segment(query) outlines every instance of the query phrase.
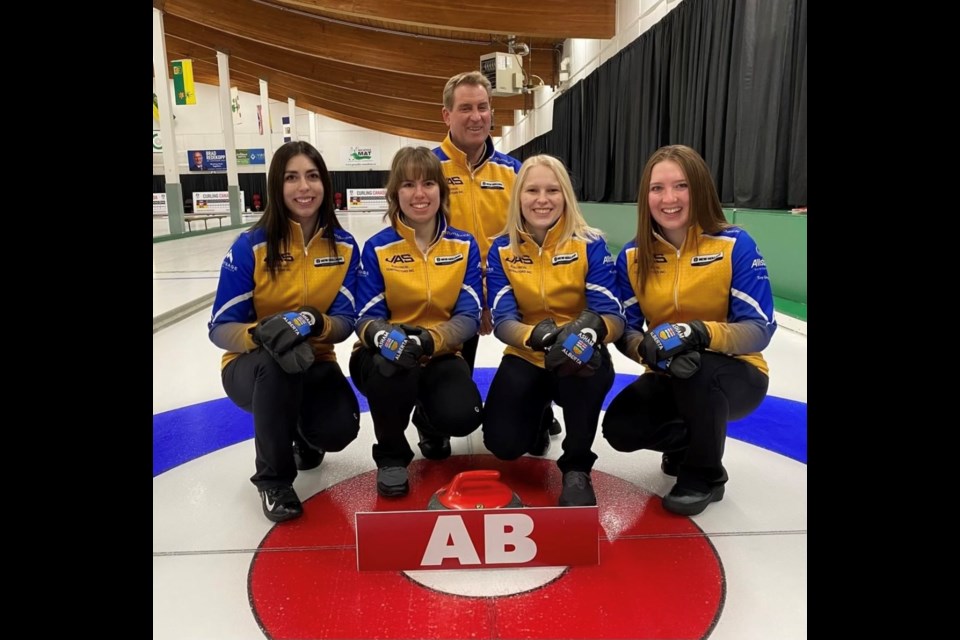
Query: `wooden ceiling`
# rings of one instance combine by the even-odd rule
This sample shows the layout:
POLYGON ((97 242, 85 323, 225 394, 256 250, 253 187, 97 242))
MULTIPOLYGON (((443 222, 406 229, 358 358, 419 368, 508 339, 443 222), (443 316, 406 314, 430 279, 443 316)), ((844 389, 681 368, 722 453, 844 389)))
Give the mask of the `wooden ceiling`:
MULTIPOLYGON (((613 38, 616 26, 616 0, 479 0, 479 6, 448 0, 153 0, 153 6, 162 11, 168 60, 193 59, 195 82, 219 86, 216 51, 228 53, 231 86, 259 95, 259 79, 267 80, 270 99, 285 102, 292 97, 299 107, 351 124, 396 135, 438 141, 447 133, 441 115, 443 88, 448 78, 463 71, 479 70, 479 58, 485 54, 508 51, 509 40, 529 46, 530 53, 521 59, 529 84, 557 86, 563 41, 569 38, 613 38)), ((513 125, 514 109, 532 109, 532 94, 492 98, 495 111, 493 136, 501 135, 500 126, 513 125)))

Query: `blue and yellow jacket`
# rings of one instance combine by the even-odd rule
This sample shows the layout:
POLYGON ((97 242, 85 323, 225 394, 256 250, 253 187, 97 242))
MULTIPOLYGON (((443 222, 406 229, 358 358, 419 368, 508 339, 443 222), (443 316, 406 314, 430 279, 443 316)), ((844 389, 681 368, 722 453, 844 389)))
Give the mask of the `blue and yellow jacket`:
POLYGON ((683 246, 679 250, 655 232, 654 272, 648 276, 644 295, 639 294, 635 239, 626 244, 617 259, 617 283, 627 320, 624 336, 625 355, 638 362, 637 347, 642 339, 645 321, 648 329, 665 322, 703 321, 710 335, 710 350, 736 356, 768 374, 768 366, 760 353, 768 344, 776 328, 773 298, 765 262, 754 241, 744 229, 732 227, 707 235, 697 224, 688 229, 683 246))
POLYGON ((476 334, 479 326, 481 302, 481 271, 479 250, 475 239, 469 234, 449 226, 440 214, 436 238, 424 252, 417 247, 413 230, 400 220, 395 227, 388 227, 368 239, 364 246, 358 277, 359 318, 356 325, 356 333, 362 339, 354 345, 354 351, 362 346, 365 327, 373 319, 382 319, 397 324, 403 323, 423 327, 429 330, 434 340, 434 356, 459 352, 464 341, 476 334))
POLYGON ((521 164, 519 160, 495 150, 492 139, 488 136, 484 158, 476 169, 471 170, 465 153, 454 145, 448 133, 441 145, 433 150, 440 160, 450 189, 450 225, 473 235, 477 242, 483 259, 487 256, 493 237, 501 233, 505 227, 508 208, 514 183, 521 164))
POLYGON ((320 334, 309 338, 317 361, 337 361, 332 345, 346 339, 353 330, 356 317, 356 275, 359 263, 359 247, 353 236, 345 230, 335 230, 336 252, 331 251, 330 242, 318 232, 304 249, 302 229, 298 223, 291 221, 290 250, 283 254, 283 261, 273 280, 265 263, 267 247, 265 230, 257 228, 242 233, 233 243, 223 260, 211 319, 208 325, 210 339, 217 346, 227 351, 222 358, 222 368, 239 355, 257 347, 248 331, 262 318, 281 312, 295 310, 302 306, 312 306, 324 314, 324 327, 320 334))
POLYGON ((488 255, 487 287, 488 302, 494 320, 494 336, 508 345, 503 353, 516 355, 540 367, 544 367, 544 354, 530 349, 525 343, 536 324, 549 317, 553 317, 558 326, 572 321, 586 308, 601 315, 607 327, 606 343, 617 341, 623 331, 624 319, 622 308, 616 294, 614 261, 603 238, 592 240, 574 238, 558 244, 559 223, 548 231, 541 248, 527 232, 521 232, 520 254, 516 256, 510 248, 509 236, 505 234, 495 239, 488 255))

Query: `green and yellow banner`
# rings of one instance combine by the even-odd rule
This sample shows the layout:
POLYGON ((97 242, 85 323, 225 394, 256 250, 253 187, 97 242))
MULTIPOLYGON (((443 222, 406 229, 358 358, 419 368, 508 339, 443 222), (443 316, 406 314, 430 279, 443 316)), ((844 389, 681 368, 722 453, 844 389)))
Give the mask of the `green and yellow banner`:
POLYGON ((192 65, 192 60, 186 59, 184 60, 176 60, 171 62, 173 74, 175 98, 176 105, 192 105, 196 104, 192 65))

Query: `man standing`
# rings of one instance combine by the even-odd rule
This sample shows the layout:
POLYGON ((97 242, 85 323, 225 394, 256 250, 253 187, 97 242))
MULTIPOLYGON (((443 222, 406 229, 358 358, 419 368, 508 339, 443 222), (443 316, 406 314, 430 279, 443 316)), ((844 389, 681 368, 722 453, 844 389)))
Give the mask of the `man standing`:
MULTIPOLYGON (((442 117, 450 131, 441 145, 433 150, 440 160, 450 189, 450 226, 472 233, 477 241, 484 265, 493 237, 504 230, 512 190, 521 161, 495 150, 490 133, 492 129, 491 83, 480 71, 471 71, 458 74, 450 78, 444 87, 442 117)), ((462 355, 473 371, 479 335, 489 335, 493 329, 490 310, 486 306, 486 296, 484 291, 479 334, 463 344, 462 355)), ((420 447, 425 457, 435 448, 449 456, 449 439, 444 443, 423 436, 425 421, 416 409, 413 415, 413 422, 420 432, 420 447)), ((560 425, 553 419, 551 410, 545 418, 551 434, 560 433, 560 425)), ((542 456, 549 446, 549 437, 543 437, 539 443, 543 450, 531 452, 542 456)))

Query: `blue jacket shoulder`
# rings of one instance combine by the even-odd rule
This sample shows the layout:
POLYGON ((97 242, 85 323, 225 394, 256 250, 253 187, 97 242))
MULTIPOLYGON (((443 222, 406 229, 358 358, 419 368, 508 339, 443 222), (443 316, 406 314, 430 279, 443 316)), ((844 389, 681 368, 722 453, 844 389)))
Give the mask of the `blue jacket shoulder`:
POLYGON ((489 161, 497 164, 513 168, 514 172, 518 173, 522 163, 517 159, 504 153, 497 151, 492 155, 489 161))

